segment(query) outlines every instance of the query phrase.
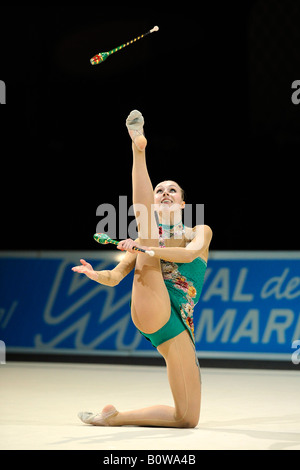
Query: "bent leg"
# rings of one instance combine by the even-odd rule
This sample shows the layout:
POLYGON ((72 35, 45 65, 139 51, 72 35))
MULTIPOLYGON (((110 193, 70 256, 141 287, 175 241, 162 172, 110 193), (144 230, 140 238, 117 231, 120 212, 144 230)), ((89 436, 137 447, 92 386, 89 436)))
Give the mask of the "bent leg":
POLYGON ((199 421, 201 396, 201 383, 198 364, 196 362, 195 351, 188 332, 184 331, 183 333, 159 346, 158 350, 162 354, 166 361, 169 381, 173 395, 175 407, 160 405, 124 412, 118 412, 116 415, 109 419, 107 425, 112 426, 132 425, 141 426, 169 427, 178 428, 192 428, 196 427, 199 421))
POLYGON ((201 402, 201 382, 200 369, 194 345, 191 340, 189 333, 185 330, 183 333, 161 345, 158 349, 165 359, 167 367, 169 381, 173 396, 175 407, 175 413, 174 417, 177 427, 196 427, 199 421, 201 402))

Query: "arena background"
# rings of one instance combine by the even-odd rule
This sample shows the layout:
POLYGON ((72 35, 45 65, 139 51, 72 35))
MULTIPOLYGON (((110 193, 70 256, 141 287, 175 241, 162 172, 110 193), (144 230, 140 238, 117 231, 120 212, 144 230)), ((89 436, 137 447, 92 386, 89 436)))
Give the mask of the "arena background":
POLYGON ((84 250, 95 248, 92 237, 97 223, 96 208, 104 202, 117 205, 119 195, 131 196, 131 150, 124 122, 131 109, 141 109, 145 116, 147 136, 149 140, 148 161, 151 176, 154 182, 168 177, 177 180, 186 191, 189 204, 205 203, 205 220, 214 230, 213 250, 298 250, 297 222, 299 131, 298 127, 300 106, 292 104, 292 83, 299 78, 299 3, 291 0, 285 2, 262 0, 210 7, 203 4, 196 13, 192 7, 179 5, 165 10, 155 3, 134 8, 124 6, 31 6, 5 7, 1 32, 1 78, 7 85, 7 106, 1 110, 3 172, 1 241, 3 249, 84 250), (89 60, 96 52, 113 48, 149 30, 157 24, 161 30, 111 57, 102 66, 92 67, 89 60))
MULTIPOLYGON (((0 222, 0 401, 1 405, 0 448, 4 450, 50 450, 46 458, 58 459, 53 450, 96 450, 94 461, 101 464, 104 456, 136 455, 144 465, 146 454, 195 455, 198 463, 202 457, 198 450, 299 450, 299 425, 300 259, 298 230, 299 206, 299 105, 291 85, 300 78, 300 3, 296 0, 247 0, 234 2, 103 2, 75 5, 2 5, 0 11, 0 79, 6 86, 6 106, 0 106, 1 203, 0 222), (121 411, 161 403, 174 405, 165 369, 151 345, 138 334, 130 321, 130 276, 116 289, 106 289, 70 271, 83 255, 96 266, 113 266, 119 253, 112 247, 99 247, 92 238, 100 218, 95 214, 101 203, 118 207, 120 196, 127 196, 131 206, 131 146, 124 122, 131 109, 140 109, 146 118, 148 168, 154 183, 166 178, 176 179, 186 191, 188 204, 205 204, 205 223, 212 227, 214 234, 206 281, 195 316, 197 354, 200 360, 203 389, 201 419, 196 429, 113 427, 86 427, 76 418, 79 410, 99 411, 110 401, 121 411), (161 30, 118 53, 97 67, 90 66, 90 58, 100 51, 107 51, 157 26, 161 30)), ((28 452, 11 456, 30 459, 30 467, 41 462, 28 452)), ((86 465, 86 454, 75 452, 76 464, 80 458, 86 465)))
MULTIPOLYGON (((1 194, 1 253, 43 253, 60 252, 63 258, 68 252, 89 253, 115 253, 114 248, 97 246, 92 237, 99 221, 96 212, 100 204, 111 204, 118 208, 119 196, 127 196, 131 206, 131 146, 124 121, 131 109, 140 109, 145 117, 145 129, 149 142, 147 151, 149 171, 154 184, 166 178, 176 180, 186 190, 186 202, 193 205, 205 203, 205 223, 212 227, 214 234, 211 250, 216 252, 298 251, 298 205, 299 107, 292 102, 292 83, 300 78, 299 63, 300 37, 298 21, 300 11, 299 2, 261 0, 210 7, 201 3, 197 11, 190 5, 162 8, 154 3, 136 7, 103 5, 95 6, 30 6, 6 7, 1 35, 1 80, 5 81, 7 105, 1 107, 2 181, 1 194), (99 51, 106 51, 146 32, 157 24, 161 30, 109 58, 104 64, 94 67, 90 66, 90 58, 99 51)), ((3 312, 10 309, 9 304, 1 307, 3 312)), ((4 281, 6 273, 4 268, 1 275, 4 281)))

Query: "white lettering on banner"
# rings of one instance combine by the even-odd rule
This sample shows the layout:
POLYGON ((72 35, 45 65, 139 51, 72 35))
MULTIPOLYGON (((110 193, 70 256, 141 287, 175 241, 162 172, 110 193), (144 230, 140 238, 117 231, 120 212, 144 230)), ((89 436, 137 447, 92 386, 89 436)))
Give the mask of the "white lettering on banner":
POLYGON ((11 306, 8 310, 6 309, 0 308, 0 328, 3 329, 7 328, 7 326, 13 315, 18 305, 18 301, 13 301, 13 302, 11 306))
POLYGON ((253 301, 255 295, 251 294, 245 294, 242 292, 247 276, 248 272, 248 268, 242 268, 239 275, 236 286, 233 296, 233 301, 240 302, 249 302, 253 301))
POLYGON ((289 282, 284 286, 290 271, 287 267, 283 272, 281 276, 277 276, 270 279, 266 282, 262 289, 261 294, 261 298, 265 299, 270 297, 274 295, 274 297, 278 300, 285 298, 291 300, 296 298, 300 296, 300 277, 295 277, 289 280, 289 282))
POLYGON ((277 342, 280 344, 286 344, 286 331, 292 324, 294 320, 294 313, 292 310, 284 309, 273 309, 270 314, 268 323, 267 324, 265 332, 262 339, 262 343, 267 343, 270 341, 272 333, 275 332, 277 335, 277 342), (283 318, 284 321, 277 321, 283 318))
MULTIPOLYGON (((59 291, 67 267, 69 267, 69 262, 63 261, 60 265, 54 280, 46 306, 45 305, 44 318, 46 323, 52 325, 59 324, 70 316, 83 305, 95 296, 99 294, 99 284, 90 284, 92 288, 76 302, 71 302, 71 295, 75 293, 81 287, 90 282, 90 280, 85 276, 78 280, 73 274, 67 294, 70 306, 59 314, 57 312, 53 307, 59 291), (53 315, 54 311, 56 315, 53 315)), ((108 267, 109 262, 106 261, 95 267, 95 270, 102 270, 108 267)), ((107 291, 108 297, 113 294, 108 289, 107 291)), ((111 298, 106 300, 110 302, 111 298)))
POLYGON ((237 311, 236 309, 230 309, 226 310, 214 329, 214 309, 203 309, 201 313, 198 325, 195 331, 195 341, 198 342, 204 339, 204 332, 206 329, 206 335, 205 339, 208 343, 212 343, 217 340, 218 336, 222 333, 220 341, 223 343, 225 343, 229 341, 230 336, 237 311))
POLYGON ((238 343, 241 338, 250 338, 252 344, 259 343, 259 311, 255 309, 251 309, 247 314, 233 337, 231 343, 238 343))
MULTIPOLYGON (((209 287, 207 288, 202 300, 206 302, 210 300, 213 296, 219 297, 225 302, 230 301, 230 270, 227 268, 220 268, 210 283, 209 287)), ((247 277, 248 273, 248 268, 242 268, 239 273, 233 293, 232 300, 236 302, 250 302, 254 300, 254 295, 250 293, 247 294, 243 292, 247 277)), ((209 270, 206 276, 206 284, 211 272, 211 270, 209 270)))
POLYGON ((295 330, 293 337, 293 340, 295 340, 295 339, 300 337, 300 315, 299 315, 297 324, 295 330))
MULTIPOLYGON (((293 310, 292 301, 300 296, 300 277, 290 275, 290 269, 286 268, 272 277, 256 283, 254 278, 249 276, 249 268, 238 266, 233 268, 221 266, 207 269, 203 294, 199 306, 207 305, 211 308, 205 308, 195 311, 195 339, 201 348, 201 341, 208 344, 217 343, 236 345, 252 344, 257 346, 271 344, 275 349, 277 345, 290 345, 292 340, 300 338, 300 313, 293 310), (278 304, 282 308, 275 308, 278 304)), ((117 350, 136 350, 143 338, 137 330, 128 337, 131 321, 129 309, 120 315, 120 310, 130 301, 131 293, 93 283, 86 277, 73 275, 70 271, 70 261, 62 260, 57 269, 44 311, 44 323, 54 328, 47 328, 47 340, 40 334, 35 335, 35 344, 37 348, 46 349, 56 348, 69 338, 74 348, 82 350, 93 350, 100 347, 111 335, 114 339, 113 348, 117 350), (100 326, 95 329, 95 312, 95 303, 89 302, 100 295, 99 310, 96 311, 96 318, 100 326), (51 331, 53 332, 51 339, 48 339, 51 331)), ((104 260, 94 268, 98 270, 108 269, 111 262, 104 260)))
POLYGON ((237 343, 243 338, 249 338, 252 344, 256 344, 260 342, 260 337, 263 344, 269 343, 274 334, 278 344, 285 344, 289 338, 287 338, 287 331, 295 322, 296 324, 292 339, 299 337, 300 327, 300 314, 296 315, 292 310, 284 309, 271 309, 263 334, 262 331, 260 311, 256 309, 250 309, 242 319, 241 323, 237 326, 236 324, 238 320, 237 309, 226 309, 223 315, 217 321, 215 318, 215 313, 213 309, 202 309, 199 320, 195 330, 195 339, 196 343, 203 341, 208 343, 212 343, 218 340, 222 343, 237 343))
POLYGON ((201 300, 206 301, 210 300, 213 296, 218 296, 224 301, 229 301, 230 297, 229 286, 229 268, 221 268, 213 279, 210 285, 207 289, 205 294, 201 300))
MULTIPOLYGON (((131 292, 127 292, 122 298, 116 290, 109 287, 93 283, 86 277, 78 277, 70 273, 70 263, 64 260, 60 265, 57 271, 44 312, 44 320, 47 325, 63 325, 66 320, 73 315, 77 314, 79 309, 89 302, 92 298, 102 292, 105 293, 105 300, 100 303, 99 308, 100 312, 98 323, 102 323, 117 312, 127 303, 129 307, 131 292), (56 300, 61 294, 62 289, 66 298, 68 306, 64 310, 57 312, 55 305, 56 300), (85 289, 84 295, 80 296, 76 295, 76 301, 72 300, 74 293, 87 284, 91 285, 89 290, 85 289), (69 283, 66 293, 62 286, 63 280, 67 272, 69 283)), ((94 349, 107 339, 111 335, 117 333, 116 340, 116 349, 136 349, 143 336, 137 331, 130 344, 124 344, 124 338, 131 318, 129 312, 119 319, 95 338, 87 344, 82 341, 88 328, 92 312, 87 312, 80 318, 77 317, 75 321, 59 331, 50 341, 45 342, 42 338, 42 334, 37 334, 34 339, 35 345, 38 348, 45 349, 54 348, 60 344, 67 338, 75 335, 75 347, 79 349, 94 349)), ((95 270, 102 270, 108 267, 109 262, 104 261, 97 266, 95 266, 95 270)))
POLYGON ((44 342, 40 334, 36 335, 35 340, 35 344, 37 348, 54 348, 64 341, 67 338, 76 333, 75 340, 75 348, 83 351, 86 350, 93 350, 102 343, 110 336, 117 332, 116 343, 115 345, 117 350, 135 350, 138 346, 142 338, 139 332, 137 331, 131 343, 127 344, 124 343, 124 339, 129 321, 131 321, 130 313, 127 314, 118 321, 112 324, 112 326, 102 332, 94 339, 89 343, 84 343, 83 338, 88 327, 91 314, 89 313, 62 331, 49 342, 44 342))

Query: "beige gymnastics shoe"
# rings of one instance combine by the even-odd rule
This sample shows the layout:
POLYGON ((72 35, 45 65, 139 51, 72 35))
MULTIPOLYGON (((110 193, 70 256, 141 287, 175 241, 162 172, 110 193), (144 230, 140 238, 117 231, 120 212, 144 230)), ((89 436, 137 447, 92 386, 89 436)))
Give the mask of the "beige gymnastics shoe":
POLYGON ((111 417, 115 416, 119 413, 118 412, 115 407, 111 406, 110 405, 110 410, 106 412, 102 411, 102 413, 96 414, 94 414, 90 412, 80 412, 79 411, 78 416, 81 421, 86 424, 90 424, 96 426, 108 426, 110 425, 108 421, 111 417))
POLYGON ((138 149, 139 150, 141 151, 146 150, 145 149, 147 145, 147 141, 144 135, 144 128, 143 130, 144 123, 144 119, 140 111, 135 110, 131 112, 126 121, 126 125, 130 136, 132 140, 138 149))

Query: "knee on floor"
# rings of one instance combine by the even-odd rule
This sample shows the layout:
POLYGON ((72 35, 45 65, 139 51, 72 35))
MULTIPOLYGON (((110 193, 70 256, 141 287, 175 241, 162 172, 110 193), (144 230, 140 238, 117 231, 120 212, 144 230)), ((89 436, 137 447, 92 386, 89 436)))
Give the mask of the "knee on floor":
POLYGON ((178 420, 179 427, 184 428, 196 428, 199 422, 199 414, 197 413, 189 413, 191 414, 186 414, 185 416, 178 420))

